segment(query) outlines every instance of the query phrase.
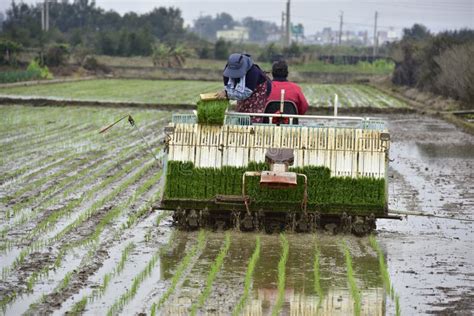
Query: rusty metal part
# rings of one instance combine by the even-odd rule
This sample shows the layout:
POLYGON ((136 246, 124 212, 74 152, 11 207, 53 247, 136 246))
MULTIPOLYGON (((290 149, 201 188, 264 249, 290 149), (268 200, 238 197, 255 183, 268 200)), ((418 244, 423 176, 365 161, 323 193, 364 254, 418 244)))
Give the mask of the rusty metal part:
POLYGON ((297 187, 297 177, 296 173, 292 172, 279 172, 281 173, 270 171, 262 171, 260 181, 260 185, 275 189, 282 188, 297 187))

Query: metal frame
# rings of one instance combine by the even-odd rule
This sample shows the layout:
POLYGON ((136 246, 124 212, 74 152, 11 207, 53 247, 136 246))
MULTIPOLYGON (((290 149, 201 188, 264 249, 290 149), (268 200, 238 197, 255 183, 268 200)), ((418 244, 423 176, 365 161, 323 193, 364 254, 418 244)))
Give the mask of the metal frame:
POLYGON ((310 119, 319 119, 340 120, 363 121, 369 121, 372 119, 369 117, 364 117, 342 116, 334 116, 312 115, 302 115, 288 114, 266 113, 256 113, 236 112, 227 112, 226 115, 251 116, 249 117, 267 117, 271 118, 275 117, 280 118, 287 118, 310 119))

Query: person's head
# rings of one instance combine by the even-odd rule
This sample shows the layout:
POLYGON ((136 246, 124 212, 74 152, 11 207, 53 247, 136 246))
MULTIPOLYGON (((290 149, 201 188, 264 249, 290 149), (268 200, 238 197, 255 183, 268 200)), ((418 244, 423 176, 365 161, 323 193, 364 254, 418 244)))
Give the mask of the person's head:
POLYGON ((240 78, 244 76, 250 69, 253 65, 253 62, 249 54, 234 53, 229 56, 228 61, 223 73, 224 77, 235 78, 240 78))
POLYGON ((287 78, 288 74, 288 65, 285 60, 278 60, 280 61, 275 61, 272 66, 272 76, 275 78, 287 78))

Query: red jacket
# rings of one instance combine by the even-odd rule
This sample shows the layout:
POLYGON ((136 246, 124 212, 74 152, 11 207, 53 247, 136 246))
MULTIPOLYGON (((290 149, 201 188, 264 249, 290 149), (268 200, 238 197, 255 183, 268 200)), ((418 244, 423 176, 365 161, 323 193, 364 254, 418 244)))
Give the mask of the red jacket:
POLYGON ((300 87, 296 84, 292 82, 286 81, 281 80, 275 77, 272 83, 272 88, 271 93, 267 99, 267 101, 281 101, 281 90, 284 89, 285 93, 284 99, 288 101, 293 101, 296 105, 298 110, 298 114, 303 115, 307 110, 309 105, 300 87))

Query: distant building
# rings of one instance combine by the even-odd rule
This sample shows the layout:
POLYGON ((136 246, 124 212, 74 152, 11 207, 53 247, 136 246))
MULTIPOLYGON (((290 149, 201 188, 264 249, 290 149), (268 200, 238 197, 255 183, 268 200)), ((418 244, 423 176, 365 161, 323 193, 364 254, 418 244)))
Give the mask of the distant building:
POLYGON ((387 40, 388 42, 392 42, 396 41, 400 39, 399 34, 394 28, 389 28, 389 30, 387 36, 387 40))
POLYGON ((216 32, 216 37, 219 38, 230 41, 248 41, 249 39, 249 28, 237 26, 232 29, 228 30, 220 30, 216 32))

